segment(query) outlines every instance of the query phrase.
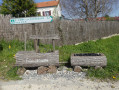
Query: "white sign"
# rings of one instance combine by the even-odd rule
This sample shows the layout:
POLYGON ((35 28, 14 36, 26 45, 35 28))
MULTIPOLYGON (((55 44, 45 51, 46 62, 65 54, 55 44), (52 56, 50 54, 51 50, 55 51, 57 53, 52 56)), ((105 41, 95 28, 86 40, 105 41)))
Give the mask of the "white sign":
POLYGON ((42 17, 30 17, 20 18, 16 18, 10 19, 10 24, 22 24, 35 23, 39 23, 48 22, 52 22, 53 21, 53 17, 51 16, 46 16, 42 17))

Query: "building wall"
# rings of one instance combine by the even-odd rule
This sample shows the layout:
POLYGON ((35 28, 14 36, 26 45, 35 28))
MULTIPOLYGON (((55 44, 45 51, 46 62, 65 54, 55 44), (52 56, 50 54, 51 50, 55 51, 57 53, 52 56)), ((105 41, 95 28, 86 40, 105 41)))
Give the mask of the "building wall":
POLYGON ((59 4, 57 7, 58 16, 61 17, 61 8, 59 4))
POLYGON ((37 12, 41 12, 41 16, 43 16, 43 11, 51 11, 51 16, 56 17, 61 17, 61 10, 59 4, 58 6, 48 7, 41 8, 37 8, 37 12))

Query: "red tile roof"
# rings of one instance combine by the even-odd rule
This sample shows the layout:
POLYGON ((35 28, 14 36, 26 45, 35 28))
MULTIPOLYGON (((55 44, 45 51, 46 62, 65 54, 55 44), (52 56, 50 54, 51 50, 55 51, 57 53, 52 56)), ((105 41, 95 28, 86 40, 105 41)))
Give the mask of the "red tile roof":
POLYGON ((37 8, 44 7, 57 6, 59 4, 59 0, 57 1, 52 1, 44 2, 36 3, 36 6, 37 8))

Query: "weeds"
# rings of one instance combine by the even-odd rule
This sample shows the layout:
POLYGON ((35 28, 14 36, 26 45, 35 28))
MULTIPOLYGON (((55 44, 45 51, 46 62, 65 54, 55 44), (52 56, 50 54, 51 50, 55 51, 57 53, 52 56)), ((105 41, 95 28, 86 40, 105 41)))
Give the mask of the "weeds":
MULTIPOLYGON (((1 40, 0 43, 0 44, 2 47, 2 51, 0 53, 0 78, 3 77, 8 80, 11 79, 16 79, 14 80, 19 79, 18 75, 16 74, 17 68, 15 67, 13 67, 15 63, 14 55, 19 51, 23 51, 24 49, 24 43, 17 40, 14 40, 7 42, 5 40, 1 40)), ((32 43, 30 40, 28 43, 27 41, 27 50, 33 50, 32 43)))
MULTIPOLYGON (((102 53, 106 55, 107 59, 107 66, 104 68, 100 70, 100 69, 95 70, 93 67, 89 68, 87 72, 89 77, 94 77, 103 79, 106 78, 115 79, 119 79, 119 36, 114 36, 114 37, 106 39, 102 39, 95 41, 91 41, 85 42, 81 44, 77 45, 67 45, 60 47, 56 47, 56 49, 59 49, 59 61, 62 62, 69 62, 71 54, 76 53, 102 53)), ((8 79, 19 79, 17 74, 15 74, 18 68, 13 68, 14 62, 15 64, 14 54, 15 54, 19 51, 23 51, 24 49, 24 43, 17 40, 13 40, 9 42, 7 42, 3 40, 1 40, 0 43, 0 48, 2 47, 2 49, 0 49, 0 73, 0 77, 4 77, 3 76, 8 79), (9 50, 9 46, 10 44, 11 48, 9 50)), ((53 49, 52 45, 46 45, 40 44, 39 49, 40 47, 40 52, 43 53, 49 52, 53 50, 53 49)), ((28 41, 27 44, 27 50, 33 50, 33 43, 32 41, 28 41)))
POLYGON ((66 61, 70 60, 70 55, 73 53, 102 53, 106 55, 107 59, 107 67, 103 68, 105 69, 100 70, 96 70, 93 68, 89 68, 87 72, 89 77, 94 77, 104 79, 104 78, 108 78, 113 79, 113 75, 115 78, 115 79, 119 79, 119 36, 114 36, 114 37, 106 39, 102 40, 104 39, 102 39, 95 41, 90 41, 77 45, 72 45, 64 46, 60 48, 60 61, 66 61))

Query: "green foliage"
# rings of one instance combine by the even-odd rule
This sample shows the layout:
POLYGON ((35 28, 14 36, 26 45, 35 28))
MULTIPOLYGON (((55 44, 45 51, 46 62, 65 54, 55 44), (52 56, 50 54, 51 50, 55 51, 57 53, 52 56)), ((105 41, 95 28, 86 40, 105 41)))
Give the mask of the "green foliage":
MULTIPOLYGON (((56 47, 56 49, 59 49, 59 58, 60 62, 69 62, 71 54, 76 53, 102 53, 106 55, 107 59, 107 66, 105 68, 96 70, 92 67, 88 69, 87 74, 89 77, 93 77, 105 79, 108 78, 116 77, 116 79, 119 79, 119 36, 114 36, 114 37, 106 39, 102 39, 95 41, 91 41, 85 42, 81 44, 77 45, 67 45, 60 47, 56 47)), ((17 53, 19 51, 23 51, 24 49, 24 43, 20 41, 16 40, 13 40, 9 42, 2 40, 1 42, 0 40, 0 45, 2 45, 3 49, 0 53, 0 77, 3 76, 6 78, 11 79, 18 79, 18 77, 16 73, 17 69, 18 68, 13 68, 13 64, 15 63, 15 60, 13 55, 17 53), (10 44, 11 48, 9 50, 9 46, 10 44)), ((53 50, 53 49, 52 45, 46 45, 40 44, 39 49, 40 47, 40 52, 43 53, 49 52, 53 50)), ((27 50, 33 50, 33 43, 32 41, 28 41, 27 44, 27 50)))
POLYGON ((106 55, 107 59, 107 67, 106 67, 102 70, 95 70, 94 68, 90 68, 88 71, 88 76, 92 77, 101 78, 110 78, 110 80, 113 76, 119 79, 119 36, 117 36, 110 38, 102 40, 104 39, 102 39, 95 41, 90 41, 77 45, 72 45, 64 46, 60 47, 60 61, 67 61, 67 63, 70 59, 70 55, 73 53, 102 53, 106 55))
POLYGON ((34 2, 34 0, 3 0, 3 2, 1 8, 1 13, 5 15, 11 14, 13 17, 24 17, 25 16, 25 12, 27 17, 30 16, 35 16, 36 14, 36 6, 34 2))
POLYGON ((108 22, 110 20, 110 16, 108 15, 103 16, 105 17, 108 22))
POLYGON ((6 73, 6 77, 9 81, 9 79, 12 80, 17 80, 22 79, 17 75, 16 71, 17 73, 18 67, 11 67, 10 70, 6 73))
POLYGON ((109 15, 105 15, 104 17, 109 18, 110 16, 109 15))
POLYGON ((39 47, 41 53, 44 53, 53 51, 53 46, 51 45, 46 45, 40 44, 39 47))
MULTIPOLYGON (((12 79, 19 79, 18 75, 16 74, 17 68, 13 67, 13 66, 15 63, 14 55, 19 51, 23 51, 24 49, 24 42, 22 42, 18 40, 13 40, 8 42, 4 40, 1 40, 0 42, 0 46, 1 45, 3 49, 0 53, 0 78, 3 77, 5 78, 3 79, 9 79, 7 80, 12 79), (11 48, 9 50, 9 46, 10 44, 11 48)), ((27 44, 27 50, 33 50, 33 42, 32 41, 28 41, 27 44)))

